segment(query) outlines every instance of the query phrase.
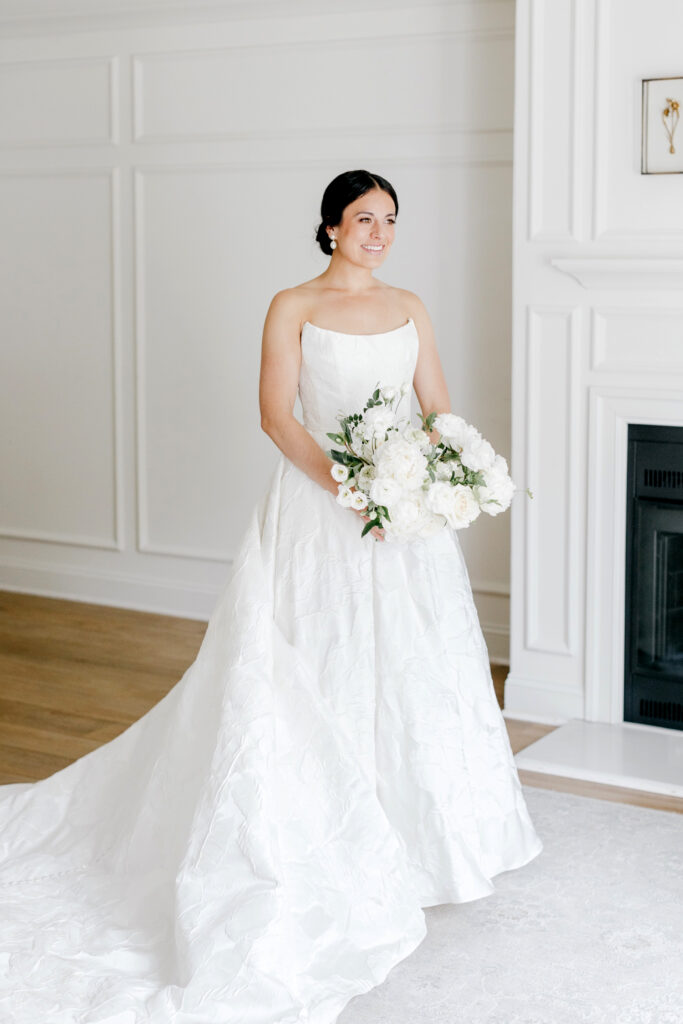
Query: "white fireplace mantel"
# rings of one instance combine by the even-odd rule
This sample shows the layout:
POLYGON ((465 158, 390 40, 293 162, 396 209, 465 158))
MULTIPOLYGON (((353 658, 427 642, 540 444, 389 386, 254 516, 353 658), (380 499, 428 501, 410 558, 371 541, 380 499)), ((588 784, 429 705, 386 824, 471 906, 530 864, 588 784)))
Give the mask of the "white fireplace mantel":
POLYGON ((670 0, 552 0, 516 0, 513 265, 512 425, 511 472, 519 486, 532 490, 533 500, 512 502, 510 671, 505 684, 505 715, 559 725, 515 757, 519 767, 683 795, 683 731, 659 728, 654 741, 646 724, 624 722, 624 687, 627 445, 629 424, 683 426, 683 209, 680 174, 641 175, 641 77, 667 75, 681 54, 678 35, 660 31, 671 10, 670 0))

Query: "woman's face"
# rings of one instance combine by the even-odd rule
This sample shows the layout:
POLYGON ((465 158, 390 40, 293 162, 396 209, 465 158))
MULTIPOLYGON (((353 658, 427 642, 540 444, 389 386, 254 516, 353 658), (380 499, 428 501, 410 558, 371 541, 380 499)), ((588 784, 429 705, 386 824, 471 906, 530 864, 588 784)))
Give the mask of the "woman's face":
POLYGON ((356 265, 372 268, 380 265, 386 256, 394 239, 396 214, 393 200, 389 194, 379 189, 372 189, 348 205, 343 211, 341 223, 335 227, 328 230, 328 234, 337 240, 337 248, 333 251, 356 265))

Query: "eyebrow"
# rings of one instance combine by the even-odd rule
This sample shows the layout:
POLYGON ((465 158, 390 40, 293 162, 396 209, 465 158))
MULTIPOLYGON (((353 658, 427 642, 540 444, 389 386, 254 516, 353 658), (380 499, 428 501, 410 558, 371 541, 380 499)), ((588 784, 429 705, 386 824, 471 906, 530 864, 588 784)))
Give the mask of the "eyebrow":
MULTIPOLYGON (((355 215, 369 215, 374 216, 374 213, 371 211, 360 211, 355 215)), ((388 216, 396 216, 395 212, 385 215, 388 216)))

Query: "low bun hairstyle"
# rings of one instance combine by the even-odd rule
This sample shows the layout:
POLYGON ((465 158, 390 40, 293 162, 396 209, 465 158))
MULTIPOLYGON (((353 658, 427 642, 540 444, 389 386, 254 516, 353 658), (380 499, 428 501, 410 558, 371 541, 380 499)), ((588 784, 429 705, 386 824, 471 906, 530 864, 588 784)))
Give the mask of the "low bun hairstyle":
POLYGON ((317 229, 315 238, 324 254, 331 255, 333 251, 330 245, 330 239, 327 231, 327 227, 335 227, 341 222, 343 211, 347 206, 361 196, 376 188, 388 193, 394 201, 396 215, 398 211, 398 200, 393 186, 383 177, 361 169, 342 172, 328 184, 323 194, 321 205, 321 222, 317 229))

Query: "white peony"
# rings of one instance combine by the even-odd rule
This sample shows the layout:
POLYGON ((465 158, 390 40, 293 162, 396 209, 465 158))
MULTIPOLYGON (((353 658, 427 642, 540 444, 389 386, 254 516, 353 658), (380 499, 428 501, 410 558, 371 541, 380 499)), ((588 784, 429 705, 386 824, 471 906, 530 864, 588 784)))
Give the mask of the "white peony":
POLYGON ((335 481, 342 483, 348 479, 349 473, 348 467, 339 463, 335 463, 332 467, 330 472, 335 481))
POLYGON ((415 533, 417 527, 423 518, 419 502, 412 494, 402 498, 390 507, 390 521, 385 528, 385 533, 395 539, 407 539, 415 533))
POLYGON ((340 483, 338 486, 338 491, 336 501, 344 507, 350 507, 352 503, 354 493, 351 487, 345 484, 340 483))
POLYGON ((404 439, 413 444, 417 445, 422 452, 428 451, 432 445, 426 432, 421 428, 410 426, 403 431, 402 435, 404 439))
POLYGON ((477 500, 470 488, 460 484, 452 485, 444 481, 438 481, 431 484, 427 492, 426 503, 428 508, 433 512, 444 516, 449 524, 455 529, 466 527, 478 516, 481 510, 477 500))
POLYGON ((473 471, 486 470, 492 467, 495 459, 495 451, 488 441, 486 440, 478 433, 470 436, 464 442, 460 456, 462 463, 473 471))
POLYGON ((476 497, 481 504, 482 510, 493 516, 507 509, 511 502, 516 486, 508 474, 506 461, 503 456, 497 455, 491 468, 484 473, 486 484, 475 488, 476 497))
POLYGON ((406 490, 412 490, 421 487, 427 473, 427 460, 415 445, 411 444, 402 437, 398 436, 387 441, 377 453, 375 463, 378 477, 389 478, 395 480, 406 490))
POLYGON ((496 454, 492 467, 487 471, 486 476, 488 477, 490 473, 492 473, 501 476, 507 476, 509 472, 506 459, 501 454, 496 454))
POLYGON ((371 500, 377 504, 388 507, 399 501, 403 493, 403 489, 397 481, 388 477, 376 477, 371 483, 369 493, 371 500))
POLYGON ((470 425, 460 416, 450 413, 443 413, 436 416, 433 422, 433 428, 437 430, 445 444, 452 448, 461 447, 475 429, 470 425))
POLYGON ((408 494, 390 509, 391 520, 385 527, 385 540, 400 542, 430 537, 442 529, 446 523, 445 517, 433 513, 428 509, 425 499, 425 492, 418 490, 408 494))
POLYGON ((389 428, 393 426, 395 422, 395 415, 391 409, 385 406, 380 405, 369 408, 364 414, 363 420, 358 429, 361 431, 363 438, 367 441, 377 438, 383 438, 389 428))

